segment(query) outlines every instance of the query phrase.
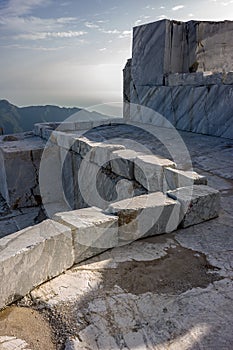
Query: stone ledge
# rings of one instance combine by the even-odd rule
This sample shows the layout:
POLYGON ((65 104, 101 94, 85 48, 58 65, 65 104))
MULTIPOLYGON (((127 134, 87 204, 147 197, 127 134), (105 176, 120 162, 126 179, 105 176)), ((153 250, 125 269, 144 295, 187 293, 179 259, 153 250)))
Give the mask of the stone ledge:
POLYGON ((33 288, 50 279, 60 274, 72 266, 74 262, 74 257, 72 243, 72 238, 71 229, 66 226, 62 225, 51 220, 46 220, 40 224, 23 230, 0 239, 0 275, 1 283, 0 308, 2 308, 30 292, 33 288))
POLYGON ((175 168, 176 164, 168 159, 153 155, 144 155, 138 156, 135 160, 135 164, 134 175, 136 180, 145 188, 150 192, 163 191, 164 172, 164 168, 168 167, 175 168))
POLYGON ((75 257, 75 263, 77 263, 87 259, 118 245, 118 217, 111 215, 105 214, 98 208, 93 207, 55 214, 53 218, 54 220, 71 228, 73 236, 74 251, 75 257))
POLYGON ((202 185, 194 185, 189 187, 183 187, 172 191, 168 191, 168 196, 176 200, 178 200, 181 205, 180 222, 181 220, 180 226, 183 228, 203 222, 213 218, 215 218, 219 215, 220 205, 220 192, 208 186, 202 185))
POLYGON ((228 85, 232 85, 233 83, 233 72, 224 73, 218 72, 198 72, 194 73, 176 73, 170 74, 165 77, 165 86, 175 87, 176 86, 198 86, 219 85, 223 84, 228 85))
POLYGON ((180 203, 176 200, 169 198, 161 192, 157 192, 146 195, 143 195, 127 199, 111 204, 105 212, 116 215, 119 217, 119 242, 128 243, 140 238, 174 231, 177 227, 179 222, 180 208, 180 203))
POLYGON ((175 169, 167 167, 168 168, 164 168, 164 179, 163 192, 165 192, 168 190, 173 190, 181 187, 185 187, 195 185, 207 185, 207 178, 193 171, 182 171, 184 170, 175 169))

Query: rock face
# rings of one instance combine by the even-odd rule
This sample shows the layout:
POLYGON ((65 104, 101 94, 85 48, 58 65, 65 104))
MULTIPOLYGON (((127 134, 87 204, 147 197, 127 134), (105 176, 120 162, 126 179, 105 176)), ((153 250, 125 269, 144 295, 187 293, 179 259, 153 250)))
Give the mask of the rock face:
POLYGON ((233 138, 233 125, 232 118, 233 102, 231 97, 233 92, 233 80, 232 76, 233 66, 232 54, 233 48, 232 32, 233 28, 233 22, 228 21, 220 22, 207 22, 191 21, 186 23, 166 20, 156 22, 134 28, 132 59, 127 62, 124 71, 124 117, 128 120, 134 120, 158 125, 158 120, 155 116, 148 121, 144 115, 135 116, 128 103, 136 104, 148 107, 162 115, 178 129, 229 138, 233 138))
POLYGON ((21 139, 11 141, 5 140, 4 142, 4 137, 1 137, 0 142, 0 191, 7 203, 12 209, 16 209, 24 207, 32 207, 41 204, 41 200, 39 190, 39 181, 38 177, 39 173, 39 168, 41 156, 44 148, 44 143, 41 139, 30 134, 29 135, 23 134, 21 139))

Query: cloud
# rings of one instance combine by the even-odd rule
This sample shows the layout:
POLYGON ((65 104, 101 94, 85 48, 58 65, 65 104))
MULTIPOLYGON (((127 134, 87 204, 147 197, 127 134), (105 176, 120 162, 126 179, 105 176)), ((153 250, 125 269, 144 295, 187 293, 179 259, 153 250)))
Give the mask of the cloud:
POLYGON ((165 15, 161 15, 157 17, 157 20, 162 20, 167 18, 167 16, 165 15))
POLYGON ((172 10, 175 11, 179 10, 185 7, 183 6, 185 5, 178 5, 174 7, 173 6, 172 10))
POLYGON ((151 16, 145 15, 141 15, 138 20, 136 20, 134 24, 137 26, 138 25, 142 24, 142 22, 149 22, 144 20, 148 20, 150 17, 151 19, 151 16))
POLYGON ((20 16, 25 15, 31 13, 32 9, 36 7, 47 5, 50 1, 46 0, 9 0, 7 4, 0 5, 0 16, 20 16))
POLYGON ((58 31, 64 27, 64 25, 66 25, 75 21, 77 21, 77 18, 73 17, 48 18, 42 18, 31 16, 22 17, 20 16, 14 16, 10 17, 0 17, 0 25, 4 26, 4 29, 9 32, 17 32, 21 33, 28 32, 36 32, 41 31, 41 29, 44 31, 58 31))
POLYGON ((91 22, 85 22, 84 25, 88 28, 99 28, 99 25, 96 24, 91 22))
POLYGON ((106 51, 108 49, 104 47, 105 48, 100 48, 99 51, 102 52, 106 51))
POLYGON ((124 31, 117 37, 121 39, 128 38, 131 36, 132 32, 131 30, 126 30, 124 31))
POLYGON ((141 24, 142 20, 141 19, 137 19, 139 20, 136 20, 134 24, 136 25, 136 26, 141 24))
POLYGON ((221 2, 221 5, 226 6, 227 6, 233 3, 233 0, 232 0, 225 2, 221 2))
POLYGON ((77 18, 75 17, 61 17, 59 18, 53 19, 53 21, 55 21, 57 23, 65 24, 69 24, 71 22, 77 21, 77 18))
POLYGON ((112 30, 107 30, 99 28, 101 29, 99 29, 102 33, 109 34, 120 34, 121 32, 120 31, 116 29, 112 30))
POLYGON ((20 34, 15 36, 14 39, 33 40, 40 40, 52 38, 74 38, 82 36, 86 34, 87 34, 87 32, 81 31, 65 31, 63 32, 40 32, 34 33, 20 34))
POLYGON ((8 45, 0 45, 1 48, 14 49, 32 50, 41 51, 57 51, 66 48, 66 46, 47 47, 39 46, 31 46, 33 45, 28 46, 19 44, 10 44, 8 45))

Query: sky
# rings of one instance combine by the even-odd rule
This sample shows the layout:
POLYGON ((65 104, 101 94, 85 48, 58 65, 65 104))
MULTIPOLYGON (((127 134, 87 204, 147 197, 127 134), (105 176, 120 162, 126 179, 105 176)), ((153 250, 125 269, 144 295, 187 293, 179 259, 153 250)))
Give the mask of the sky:
POLYGON ((233 0, 172 0, 160 0, 156 1, 148 0, 120 0, 116 1, 110 0, 0 0, 0 99, 6 99, 17 106, 55 104, 61 106, 72 106, 89 107, 97 104, 122 101, 122 71, 127 59, 131 57, 132 43, 132 27, 166 18, 180 20, 233 20, 233 0))

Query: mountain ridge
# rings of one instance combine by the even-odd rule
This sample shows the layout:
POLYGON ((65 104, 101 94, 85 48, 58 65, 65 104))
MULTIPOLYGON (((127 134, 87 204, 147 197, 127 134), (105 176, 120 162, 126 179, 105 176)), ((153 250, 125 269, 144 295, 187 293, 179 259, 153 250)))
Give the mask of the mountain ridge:
POLYGON ((43 105, 33 106, 19 107, 11 103, 5 99, 0 99, 0 134, 9 134, 21 132, 31 131, 35 123, 46 122, 61 122, 73 114, 81 110, 81 108, 75 107, 61 107, 54 105, 43 105))

